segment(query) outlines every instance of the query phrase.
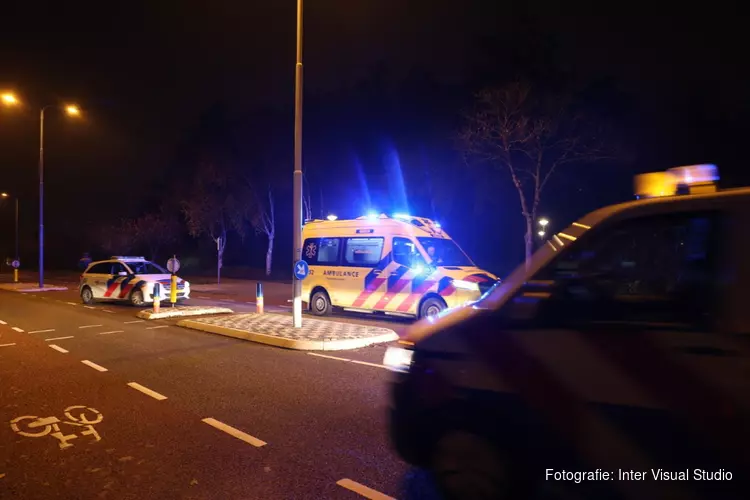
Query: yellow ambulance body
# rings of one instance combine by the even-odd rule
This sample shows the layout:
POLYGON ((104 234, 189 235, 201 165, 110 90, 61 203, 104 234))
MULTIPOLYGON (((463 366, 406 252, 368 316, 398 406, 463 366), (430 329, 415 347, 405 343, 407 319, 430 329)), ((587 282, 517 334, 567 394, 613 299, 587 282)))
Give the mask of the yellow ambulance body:
POLYGON ((416 317, 434 316, 443 310, 477 300, 498 281, 496 277, 478 268, 441 227, 430 219, 405 215, 389 216, 383 214, 365 216, 348 220, 316 220, 307 222, 303 228, 302 258, 310 267, 309 275, 302 283, 302 298, 314 315, 327 315, 336 307, 354 311, 416 317))

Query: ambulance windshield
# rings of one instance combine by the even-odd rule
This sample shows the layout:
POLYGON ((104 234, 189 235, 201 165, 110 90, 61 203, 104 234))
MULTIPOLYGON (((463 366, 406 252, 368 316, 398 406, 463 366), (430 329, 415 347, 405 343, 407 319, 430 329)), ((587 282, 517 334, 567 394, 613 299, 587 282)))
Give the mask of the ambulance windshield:
POLYGON ((458 246, 453 240, 440 238, 419 237, 417 238, 427 253, 427 256, 432 260, 432 264, 438 266, 475 267, 475 265, 471 260, 458 246))

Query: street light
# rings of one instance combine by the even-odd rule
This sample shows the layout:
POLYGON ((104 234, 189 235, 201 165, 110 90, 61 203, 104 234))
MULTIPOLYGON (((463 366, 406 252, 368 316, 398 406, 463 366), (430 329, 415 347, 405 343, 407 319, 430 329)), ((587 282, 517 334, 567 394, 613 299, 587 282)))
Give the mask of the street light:
POLYGON ((545 227, 549 224, 549 220, 545 218, 541 218, 538 222, 543 229, 545 227))
MULTIPOLYGON (((293 243, 294 265, 301 259, 302 253, 302 183, 303 179, 302 166, 302 103, 303 93, 302 89, 303 79, 302 49, 303 45, 303 0, 297 0, 297 24, 296 37, 297 35, 295 74, 295 108, 294 141, 293 206, 293 243)), ((293 328, 301 328, 302 316, 302 305, 301 301, 302 291, 302 282, 294 275, 293 280, 293 328)))
POLYGON ((40 138, 39 161, 39 288, 44 288, 44 221, 43 217, 44 199, 44 114, 46 109, 51 108, 62 108, 70 116, 80 116, 80 109, 75 105, 70 104, 63 106, 50 104, 41 108, 40 113, 40 138))
POLYGON ((0 98, 4 104, 9 105, 14 105, 18 104, 18 100, 14 94, 9 92, 7 93, 3 93, 0 97, 0 98))
MULTIPOLYGON (((19 259, 19 200, 17 196, 15 198, 15 260, 18 261, 19 259)), ((14 282, 18 282, 18 272, 17 268, 14 268, 14 282)), ((9 198, 10 196, 7 192, 0 193, 0 197, 5 198, 9 198)))

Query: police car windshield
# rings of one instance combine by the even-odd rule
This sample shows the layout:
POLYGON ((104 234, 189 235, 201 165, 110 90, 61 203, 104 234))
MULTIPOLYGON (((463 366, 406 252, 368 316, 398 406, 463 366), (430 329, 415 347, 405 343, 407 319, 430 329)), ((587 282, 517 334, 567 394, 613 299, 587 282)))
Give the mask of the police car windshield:
POLYGON ((463 251, 458 246, 454 241, 449 239, 422 237, 417 238, 425 250, 433 265, 440 266, 473 267, 475 265, 463 251))
POLYGON ((125 264, 131 269, 134 274, 142 275, 143 274, 147 275, 150 274, 169 274, 169 272, 163 268, 151 262, 141 261, 126 261, 125 264))

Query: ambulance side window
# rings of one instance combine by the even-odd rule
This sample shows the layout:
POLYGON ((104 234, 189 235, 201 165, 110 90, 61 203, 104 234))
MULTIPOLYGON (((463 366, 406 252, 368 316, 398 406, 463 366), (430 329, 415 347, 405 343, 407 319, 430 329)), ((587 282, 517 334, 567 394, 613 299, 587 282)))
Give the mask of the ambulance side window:
POLYGON ((393 237, 393 261, 401 265, 409 267, 413 267, 416 250, 415 244, 409 239, 401 237, 393 237))
POLYGON ((310 265, 323 265, 334 266, 339 264, 340 242, 340 238, 310 238, 304 241, 303 250, 303 259, 310 265))
POLYGON ((557 317, 570 316, 583 320, 634 323, 696 324, 708 321, 714 312, 717 276, 716 245, 719 240, 719 213, 682 213, 627 220, 602 230, 583 239, 538 275, 538 280, 554 280, 556 298, 550 302, 557 317))
POLYGON ((344 265, 359 267, 373 267, 379 263, 381 259, 384 242, 384 237, 363 238, 359 238, 348 238, 345 240, 344 261, 344 265))

